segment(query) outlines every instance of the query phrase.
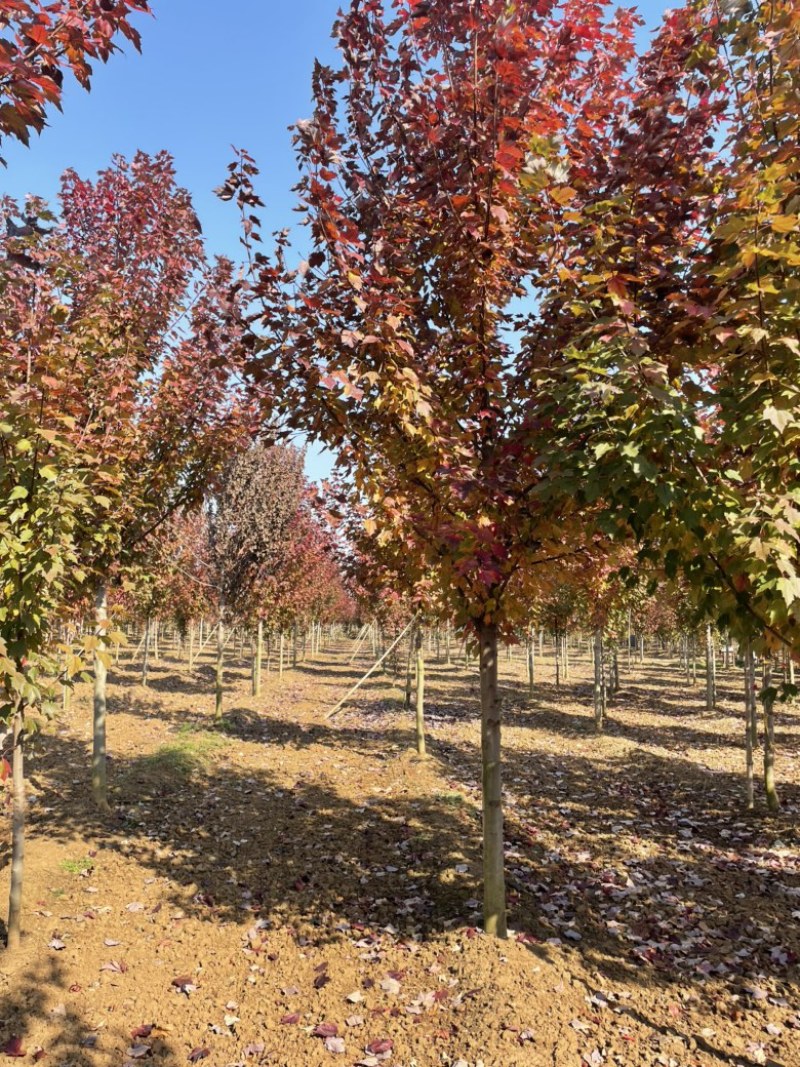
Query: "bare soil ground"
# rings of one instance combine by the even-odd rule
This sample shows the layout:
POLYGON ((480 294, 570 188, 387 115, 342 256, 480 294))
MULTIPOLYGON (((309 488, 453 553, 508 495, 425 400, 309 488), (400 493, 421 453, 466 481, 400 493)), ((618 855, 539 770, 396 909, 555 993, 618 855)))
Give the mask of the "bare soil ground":
MULTIPOLYGON (((325 722, 324 714, 368 665, 366 656, 349 665, 350 643, 344 642, 278 679, 269 675, 262 698, 250 698, 246 663, 229 666, 226 725, 214 728, 211 666, 203 663, 192 675, 171 659, 155 667, 149 689, 124 664, 111 676, 110 726, 112 812, 99 815, 88 798, 90 707, 86 687, 29 761, 31 795, 22 953, 14 960, 0 959, 0 1046, 51 1066, 104 1067, 112 1064, 309 1067, 364 1064, 368 1067, 542 1067, 799 1065, 800 856, 795 829, 800 798, 800 714, 790 708, 778 716, 779 777, 785 810, 778 816, 743 810, 741 672, 722 672, 719 710, 704 712, 702 687, 688 687, 675 664, 659 658, 626 670, 603 737, 593 734, 589 661, 580 658, 557 690, 550 664, 542 664, 534 698, 527 697, 520 659, 502 662, 511 939, 493 942, 479 932, 480 818, 477 682, 473 668, 429 664, 429 758, 421 762, 413 752, 413 722, 402 712, 401 691, 384 676, 371 681, 339 718, 325 722)), ((0 893, 7 894, 7 849, 0 893)))

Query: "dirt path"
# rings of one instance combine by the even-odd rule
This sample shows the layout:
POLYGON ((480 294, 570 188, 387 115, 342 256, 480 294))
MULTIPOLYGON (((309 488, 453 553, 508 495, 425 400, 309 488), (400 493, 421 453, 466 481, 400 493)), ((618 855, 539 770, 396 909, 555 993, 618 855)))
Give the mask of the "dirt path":
POLYGON ((590 727, 589 663, 577 662, 568 685, 556 690, 545 667, 534 699, 526 700, 517 663, 504 663, 512 941, 493 943, 479 933, 479 742, 475 679, 460 666, 430 665, 430 759, 415 758, 411 726, 385 677, 369 682, 359 700, 331 723, 323 716, 367 663, 347 664, 348 644, 267 684, 259 702, 249 696, 244 663, 228 672, 227 726, 215 731, 210 666, 189 675, 171 663, 158 666, 146 691, 125 668, 112 678, 110 737, 113 814, 99 817, 87 801, 89 706, 86 692, 30 761, 32 797, 22 955, 13 965, 1 962, 0 1045, 18 1036, 30 1062, 41 1047, 49 1065, 182 1064, 202 1059, 211 1067, 233 1064, 506 1067, 600 1067, 604 1064, 709 1067, 713 1065, 800 1064, 797 970, 800 875, 795 825, 800 800, 799 732, 791 714, 778 723, 784 813, 776 819, 742 812, 740 726, 736 672, 723 676, 723 706, 713 714, 702 712, 700 688, 687 690, 677 670, 652 662, 626 676, 606 734, 598 740, 590 727))

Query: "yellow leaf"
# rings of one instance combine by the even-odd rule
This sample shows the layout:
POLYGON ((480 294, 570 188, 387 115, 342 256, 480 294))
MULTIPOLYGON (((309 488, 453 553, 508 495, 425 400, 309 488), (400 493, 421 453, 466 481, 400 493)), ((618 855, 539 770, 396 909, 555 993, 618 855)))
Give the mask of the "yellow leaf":
POLYGON ((800 222, 800 216, 796 215, 777 215, 771 219, 771 224, 772 228, 775 232, 783 234, 790 233, 798 229, 800 222))
POLYGON ((563 205, 567 204, 577 196, 577 192, 574 188, 568 187, 562 187, 550 190, 550 195, 558 204, 563 205))

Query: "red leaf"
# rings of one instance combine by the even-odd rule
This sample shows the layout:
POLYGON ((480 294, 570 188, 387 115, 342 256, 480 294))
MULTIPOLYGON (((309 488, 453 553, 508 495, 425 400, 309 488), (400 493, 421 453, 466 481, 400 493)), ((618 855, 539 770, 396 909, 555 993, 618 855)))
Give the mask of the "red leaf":
POLYGON ((321 1023, 316 1026, 312 1032, 314 1036, 326 1038, 329 1037, 334 1037, 338 1035, 338 1026, 333 1023, 321 1023))
POLYGON ((373 1041, 366 1046, 366 1051, 373 1055, 381 1054, 389 1051, 393 1049, 393 1040, 386 1038, 373 1041))
POLYGON ((22 1039, 17 1036, 12 1036, 2 1048, 0 1048, 0 1053, 13 1057, 24 1057, 26 1053, 22 1046, 22 1039))
POLYGON ((197 1047, 191 1051, 187 1057, 189 1062, 194 1063, 210 1055, 210 1050, 206 1047, 197 1047))
POLYGON ((292 1025, 297 1024, 300 1020, 300 1013, 290 1013, 285 1015, 280 1019, 280 1023, 284 1025, 292 1025))
POLYGON ((46 45, 48 42, 48 33, 46 28, 40 24, 36 24, 26 28, 26 35, 37 44, 42 45, 46 45))

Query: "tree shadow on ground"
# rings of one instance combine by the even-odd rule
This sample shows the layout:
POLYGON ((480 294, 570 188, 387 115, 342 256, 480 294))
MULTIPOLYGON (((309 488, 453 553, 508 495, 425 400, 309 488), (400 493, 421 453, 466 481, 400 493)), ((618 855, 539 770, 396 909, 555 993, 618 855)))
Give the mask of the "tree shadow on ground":
POLYGON ((275 747, 318 747, 317 772, 282 781, 266 771, 240 770, 227 760, 236 735, 220 735, 220 748, 198 752, 192 744, 173 750, 169 744, 148 756, 112 759, 112 813, 106 816, 93 808, 86 784, 74 779, 74 769, 88 764, 86 747, 75 739, 49 738, 31 777, 34 793, 29 817, 30 835, 42 833, 52 840, 93 839, 99 849, 134 853, 138 862, 174 882, 174 902, 197 916, 221 921, 243 921, 255 911, 276 921, 307 921, 322 939, 332 931, 326 920, 394 924, 403 934, 424 933, 446 921, 468 916, 463 902, 474 894, 474 879, 465 875, 443 882, 442 871, 467 862, 474 873, 477 842, 463 837, 470 824, 460 811, 439 803, 437 796, 409 801, 400 787, 384 796, 368 796, 357 806, 337 792, 337 767, 329 748, 354 744, 375 760, 373 787, 388 767, 391 738, 276 723, 261 731, 260 740, 275 747))
MULTIPOLYGON (((660 745, 680 751, 743 747, 743 739, 724 729, 726 719, 738 713, 736 692, 726 689, 720 691, 717 709, 710 711, 689 702, 702 699, 697 690, 681 700, 669 699, 649 689, 638 678, 610 696, 604 732, 643 745, 660 745), (626 717, 627 712, 641 714, 646 710, 649 723, 631 722, 626 717)), ((595 736, 592 686, 581 679, 557 686, 551 682, 537 682, 532 695, 526 683, 516 678, 503 678, 500 691, 506 708, 508 724, 523 728, 540 729, 562 735, 582 738, 595 736), (576 704, 585 706, 585 714, 575 710, 576 704)), ((453 723, 470 720, 479 714, 477 680, 466 677, 455 691, 451 689, 441 700, 434 690, 427 701, 427 714, 434 723, 453 723)), ((792 706, 777 705, 775 740, 778 749, 788 752, 800 751, 800 719, 792 706)), ((658 672, 653 685, 674 686, 675 678, 658 672)))
MULTIPOLYGON (((97 1067, 98 1054, 118 1063, 131 1061, 125 1052, 143 1041, 121 1023, 113 1020, 100 1026, 88 1016, 84 1006, 81 987, 76 987, 66 967, 55 953, 37 959, 25 966, 3 958, 0 976, 0 1042, 5 1047, 16 1038, 20 1042, 16 1051, 10 1054, 25 1062, 42 1059, 51 1064, 67 1064, 71 1067, 97 1067), (53 1024, 47 1029, 52 1036, 47 1048, 40 1048, 31 1042, 30 1034, 46 1020, 53 1024)), ((152 1053, 163 1067, 174 1067, 185 1062, 185 1053, 181 1055, 167 1032, 157 1029, 146 1039, 152 1053)))
MULTIPOLYGON (((411 741, 411 723, 388 711, 384 683, 364 692, 360 707, 331 722, 292 723, 284 694, 269 694, 276 706, 258 711, 235 698, 218 750, 175 757, 148 755, 112 761, 113 815, 98 815, 77 772, 88 765, 86 746, 70 737, 48 738, 33 767, 32 833, 66 841, 77 835, 96 842, 99 868, 108 854, 130 855, 164 881, 168 902, 202 921, 238 923, 245 930, 290 929, 298 944, 314 946, 390 925, 403 937, 426 937, 453 924, 477 924, 476 893, 480 871, 479 758, 477 743, 448 730, 432 729, 428 745, 445 790, 429 797, 409 794, 401 772, 411 741), (236 766, 236 744, 240 741, 311 752, 310 769, 295 777, 272 751, 270 771, 236 766), (336 752, 356 751, 365 757, 363 781, 345 783, 336 752)), ((703 769, 690 760, 641 751, 623 757, 606 753, 591 732, 591 718, 547 707, 547 692, 532 707, 507 715, 516 736, 532 739, 506 751, 508 865, 512 922, 536 954, 546 954, 552 937, 606 981, 669 989, 677 980, 702 989, 723 978, 744 997, 755 973, 792 997, 791 969, 800 951, 797 927, 788 917, 800 891, 800 873, 775 840, 794 841, 791 811, 800 807, 800 791, 794 784, 782 787, 789 814, 766 821, 741 813, 741 777, 703 769), (594 743, 591 753, 543 748, 546 736, 594 743)), ((459 705, 456 727, 478 717, 471 677, 455 693, 431 691, 431 705, 459 705)), ((5 1018, 22 1018, 43 973, 34 968, 23 978, 29 992, 9 1003, 5 1018)), ((124 701, 129 714, 159 717, 145 695, 124 701)), ((341 687, 356 671, 346 666, 333 672, 333 686, 341 687)), ((707 1043, 718 1062, 748 1063, 707 1043)), ((630 740, 638 740, 638 728, 626 722, 630 740)), ((208 730, 207 715, 191 720, 208 730)))

